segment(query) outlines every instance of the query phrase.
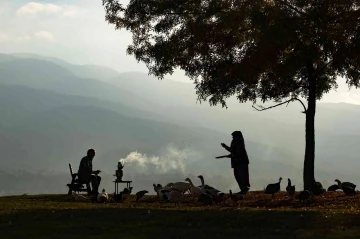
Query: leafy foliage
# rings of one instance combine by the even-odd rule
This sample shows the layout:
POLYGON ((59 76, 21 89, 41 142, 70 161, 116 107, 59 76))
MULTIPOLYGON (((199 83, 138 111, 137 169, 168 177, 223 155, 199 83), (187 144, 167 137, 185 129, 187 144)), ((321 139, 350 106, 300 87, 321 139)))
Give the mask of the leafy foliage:
POLYGON ((360 34, 359 30, 360 0, 335 1, 320 0, 211 0, 133 0, 125 7, 114 0, 103 0, 107 21, 118 29, 128 29, 133 35, 133 43, 128 47, 127 52, 146 64, 150 73, 160 78, 172 73, 176 68, 180 68, 195 82, 199 100, 207 100, 210 96, 210 104, 221 104, 226 107, 225 99, 235 94, 240 102, 262 100, 280 100, 287 97, 309 97, 309 77, 317 77, 316 98, 319 99, 326 93, 337 86, 336 77, 344 77, 349 86, 358 86, 360 75, 360 34))

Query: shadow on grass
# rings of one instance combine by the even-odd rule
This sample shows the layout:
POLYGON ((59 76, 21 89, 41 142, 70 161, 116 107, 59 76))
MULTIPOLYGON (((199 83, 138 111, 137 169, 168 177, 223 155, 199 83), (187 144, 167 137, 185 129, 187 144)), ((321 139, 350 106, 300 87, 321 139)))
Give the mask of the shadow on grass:
POLYGON ((226 211, 191 211, 132 209, 105 208, 100 209, 44 210, 18 210, 13 213, 0 215, 0 229, 2 238, 103 238, 111 236, 116 236, 120 238, 165 238, 169 237, 174 238, 283 238, 354 238, 359 238, 358 230, 360 216, 350 214, 341 214, 327 218, 320 213, 312 212, 251 211, 232 210, 226 211))

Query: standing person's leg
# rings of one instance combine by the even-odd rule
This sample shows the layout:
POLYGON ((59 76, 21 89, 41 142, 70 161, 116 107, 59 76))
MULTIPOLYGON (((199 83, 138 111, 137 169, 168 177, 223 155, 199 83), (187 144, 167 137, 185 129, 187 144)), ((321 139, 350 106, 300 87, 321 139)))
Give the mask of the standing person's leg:
POLYGON ((241 179, 241 175, 239 171, 240 171, 240 168, 236 166, 233 168, 234 174, 234 176, 238 184, 240 189, 242 188, 241 179))
POLYGON ((241 166, 240 170, 239 175, 241 179, 241 193, 245 193, 244 194, 248 192, 250 188, 249 175, 248 164, 245 164, 241 166))

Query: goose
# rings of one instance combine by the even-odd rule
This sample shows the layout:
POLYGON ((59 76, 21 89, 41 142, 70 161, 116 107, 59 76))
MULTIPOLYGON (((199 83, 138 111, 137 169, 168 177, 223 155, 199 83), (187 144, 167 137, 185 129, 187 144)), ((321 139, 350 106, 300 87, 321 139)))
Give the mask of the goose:
POLYGON ((272 194, 272 197, 274 197, 274 194, 280 191, 280 184, 282 179, 280 176, 279 181, 280 182, 276 183, 267 185, 266 189, 265 190, 265 194, 272 194))
POLYGON ((356 187, 356 185, 350 182, 341 182, 340 180, 336 179, 335 182, 337 182, 340 189, 342 188, 340 187, 346 187, 355 189, 356 187))
POLYGON ((184 180, 190 183, 190 190, 191 194, 193 197, 193 199, 197 198, 203 193, 200 187, 196 187, 189 178, 187 178, 184 180))
POLYGON ((157 184, 157 185, 153 183, 153 187, 156 194, 158 191, 158 190, 162 188, 162 185, 161 184, 157 184))
POLYGON ((309 191, 313 193, 315 195, 321 195, 327 191, 325 190, 320 182, 316 182, 315 179, 313 179, 313 183, 311 187, 310 186, 309 191))
POLYGON ((169 199, 169 195, 171 191, 172 190, 162 189, 160 190, 159 191, 159 198, 162 200, 167 200, 169 199))
POLYGON ((167 200, 170 202, 175 203, 177 205, 180 203, 178 202, 183 202, 186 200, 183 198, 183 194, 179 191, 177 190, 173 190, 171 191, 167 194, 168 196, 167 200))
POLYGON ((146 193, 150 193, 146 190, 142 190, 136 193, 136 202, 138 202, 146 193))
POLYGON ((243 196, 238 194, 232 194, 232 190, 229 190, 230 198, 230 199, 236 203, 241 200, 243 200, 243 196))
POLYGON ((305 191, 301 191, 299 194, 299 200, 302 201, 308 200, 310 198, 311 194, 309 190, 303 190, 305 191))
POLYGON ((103 189, 101 194, 100 192, 97 196, 97 201, 100 203, 106 203, 108 200, 108 195, 105 191, 105 189, 103 189))
POLYGON ((122 192, 122 200, 126 200, 128 198, 132 191, 133 187, 125 188, 127 187, 125 187, 122 192))
POLYGON ((205 186, 204 179, 202 175, 199 175, 198 178, 200 178, 202 184, 200 188, 202 189, 203 193, 206 193, 211 195, 215 195, 220 192, 220 191, 212 187, 208 186, 208 188, 205 188, 205 186))
POLYGON ((198 198, 198 202, 200 202, 206 205, 210 205, 214 203, 213 198, 210 194, 202 193, 204 194, 201 194, 198 198))
POLYGON ((351 187, 344 186, 342 189, 345 194, 345 195, 349 196, 351 195, 355 195, 356 193, 355 189, 351 187))
POLYGON ((83 195, 77 194, 74 192, 72 192, 72 194, 76 201, 85 202, 85 201, 89 201, 91 200, 87 197, 83 195))
POLYGON ((128 187, 130 188, 124 188, 123 190, 123 194, 126 195, 130 195, 132 191, 133 187, 128 187))
POLYGON ((173 186, 174 184, 175 183, 171 182, 167 184, 166 183, 165 188, 169 188, 173 186))
MULTIPOLYGON (((153 184, 154 190, 155 191, 157 195, 160 200, 167 200, 167 196, 165 195, 164 197, 164 193, 166 192, 170 192, 171 191, 171 187, 164 187, 160 184, 154 185, 156 184, 153 184)), ((170 184, 165 185, 167 186, 170 184)))
POLYGON ((290 178, 288 178, 288 184, 286 188, 287 193, 291 196, 293 196, 295 192, 295 185, 293 185, 292 187, 290 178))
POLYGON ((197 187, 202 188, 203 186, 204 189, 209 190, 218 190, 206 184, 203 185, 200 185, 197 187))
POLYGON ((226 193, 219 192, 221 193, 217 193, 217 194, 212 196, 214 203, 222 203, 220 202, 224 201, 225 197, 224 198, 225 194, 226 193))
POLYGON ((174 182, 176 183, 172 183, 170 187, 175 189, 179 191, 184 194, 184 193, 188 191, 190 187, 190 184, 185 182, 174 182))
POLYGON ((328 191, 335 191, 340 189, 339 185, 335 184, 330 186, 329 186, 327 190, 328 191))
POLYGON ((353 184, 348 182, 341 183, 341 181, 337 179, 335 181, 337 182, 340 189, 342 189, 346 196, 347 195, 355 195, 356 193, 355 189, 356 185, 353 184))

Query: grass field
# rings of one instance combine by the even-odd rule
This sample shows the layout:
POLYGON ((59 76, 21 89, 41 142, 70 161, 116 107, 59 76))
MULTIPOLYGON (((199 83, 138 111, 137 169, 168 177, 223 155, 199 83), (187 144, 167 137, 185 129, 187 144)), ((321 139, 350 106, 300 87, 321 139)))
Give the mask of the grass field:
POLYGON ((1 238, 102 238, 115 236, 119 238, 203 238, 328 238, 360 238, 360 194, 352 197, 345 197, 342 192, 327 192, 324 197, 318 197, 313 201, 302 203, 295 199, 288 198, 284 193, 277 194, 275 200, 261 192, 251 192, 237 205, 228 200, 222 205, 203 206, 195 202, 188 201, 178 206, 164 202, 158 202, 155 196, 144 197, 139 203, 135 203, 133 195, 122 203, 116 203, 104 204, 75 202, 72 196, 60 195, 14 196, 0 198, 0 226, 1 238))

